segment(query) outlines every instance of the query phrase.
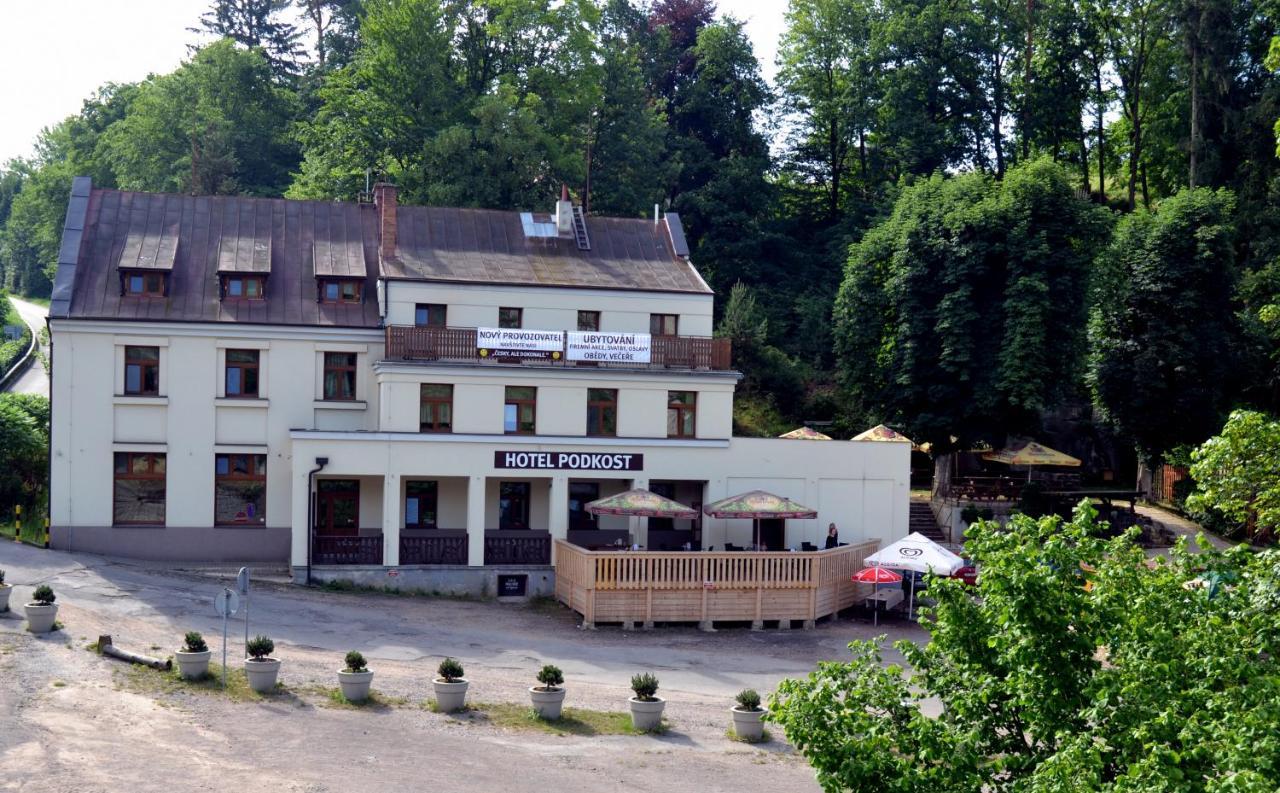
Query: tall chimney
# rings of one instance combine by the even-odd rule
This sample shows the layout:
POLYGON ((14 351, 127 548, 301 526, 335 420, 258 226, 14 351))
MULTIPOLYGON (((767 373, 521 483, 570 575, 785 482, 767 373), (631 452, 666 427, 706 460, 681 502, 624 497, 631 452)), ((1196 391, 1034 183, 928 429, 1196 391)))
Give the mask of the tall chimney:
POLYGON ((560 200, 556 202, 556 218, 557 230, 559 234, 564 235, 572 234, 573 230, 573 206, 569 196, 567 185, 562 184, 561 196, 560 200))
POLYGON ((379 250, 380 259, 386 260, 395 258, 397 238, 397 189, 395 185, 388 183, 376 183, 374 187, 374 197, 376 210, 378 214, 380 243, 379 250))

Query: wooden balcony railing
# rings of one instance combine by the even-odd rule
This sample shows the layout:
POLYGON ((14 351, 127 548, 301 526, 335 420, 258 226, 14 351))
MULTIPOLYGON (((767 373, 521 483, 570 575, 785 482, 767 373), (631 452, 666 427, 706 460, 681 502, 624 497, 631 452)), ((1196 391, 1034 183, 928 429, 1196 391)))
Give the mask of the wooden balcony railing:
POLYGON ((312 555, 313 563, 319 565, 341 565, 345 564, 378 565, 383 564, 383 538, 379 535, 371 536, 317 536, 313 538, 312 555))
POLYGON ((532 530, 485 530, 485 544, 484 565, 549 565, 551 558, 551 538, 549 532, 532 530))
POLYGON ((466 565, 468 561, 468 542, 466 530, 432 530, 416 536, 400 536, 400 564, 466 565))
MULTIPOLYGON (((480 357, 476 344, 476 328, 408 326, 391 325, 385 328, 385 355, 387 360, 435 361, 490 363, 495 359, 480 357)), ((693 370, 727 371, 733 367, 730 339, 686 336, 652 336, 650 364, 598 362, 583 363, 592 367, 613 368, 686 369, 693 370)), ((524 365, 537 366, 575 367, 579 362, 539 358, 516 359, 524 365)), ((511 363, 511 359, 498 359, 504 363, 511 363)))

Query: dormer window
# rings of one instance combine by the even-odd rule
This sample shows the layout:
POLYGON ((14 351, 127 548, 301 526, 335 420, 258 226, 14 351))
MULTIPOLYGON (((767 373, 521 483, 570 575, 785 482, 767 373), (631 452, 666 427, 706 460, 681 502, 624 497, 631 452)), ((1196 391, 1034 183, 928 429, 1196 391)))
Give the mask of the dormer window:
POLYGON ((150 297, 164 297, 167 293, 167 283, 168 273, 160 272, 127 272, 122 274, 123 294, 127 296, 150 297))
POLYGON ((320 302, 336 304, 359 304, 362 300, 362 282, 354 279, 331 279, 320 281, 320 302))
POLYGON ((223 286, 222 295, 224 300, 260 300, 265 299, 265 277, 256 275, 246 276, 223 276, 223 286))

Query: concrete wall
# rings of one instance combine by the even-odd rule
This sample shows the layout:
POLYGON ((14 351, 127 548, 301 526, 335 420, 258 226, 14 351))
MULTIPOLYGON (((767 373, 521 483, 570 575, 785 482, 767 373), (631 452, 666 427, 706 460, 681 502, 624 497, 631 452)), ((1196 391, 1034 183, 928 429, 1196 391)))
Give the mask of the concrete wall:
POLYGON ((712 313, 713 295, 570 288, 451 284, 402 281, 390 281, 387 285, 386 323, 390 325, 413 325, 416 303, 447 305, 447 325, 457 327, 497 327, 499 307, 523 308, 523 328, 544 330, 577 330, 577 314, 579 310, 600 312, 600 331, 649 333, 651 313, 679 314, 679 334, 686 336, 711 336, 713 329, 712 313))

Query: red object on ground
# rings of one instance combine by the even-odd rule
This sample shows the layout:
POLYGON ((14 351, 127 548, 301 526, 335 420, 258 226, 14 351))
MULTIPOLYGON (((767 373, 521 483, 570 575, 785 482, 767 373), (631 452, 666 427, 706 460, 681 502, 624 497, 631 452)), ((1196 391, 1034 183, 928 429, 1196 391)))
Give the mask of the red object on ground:
POLYGON ((903 580, 902 575, 890 569, 878 566, 865 568, 851 576, 851 581, 866 583, 897 583, 903 580))
POLYGON ((958 569, 951 577, 959 579, 968 585, 976 585, 977 579, 977 568, 971 565, 967 565, 958 569))

